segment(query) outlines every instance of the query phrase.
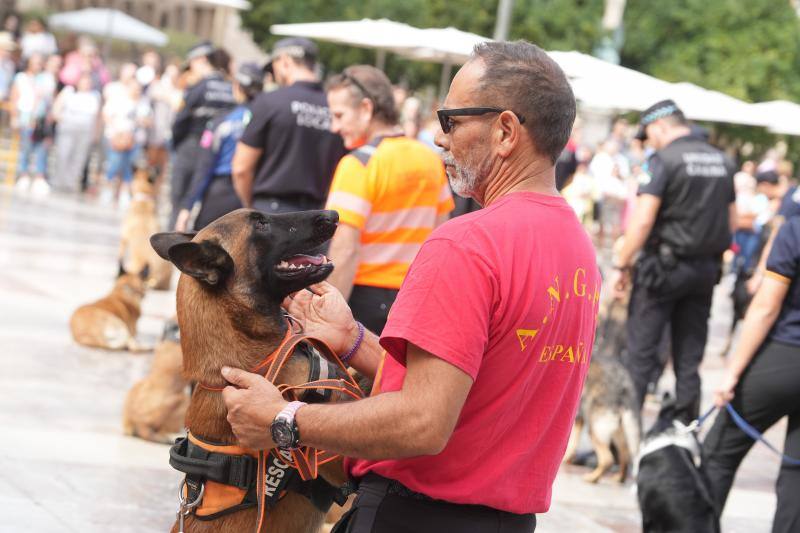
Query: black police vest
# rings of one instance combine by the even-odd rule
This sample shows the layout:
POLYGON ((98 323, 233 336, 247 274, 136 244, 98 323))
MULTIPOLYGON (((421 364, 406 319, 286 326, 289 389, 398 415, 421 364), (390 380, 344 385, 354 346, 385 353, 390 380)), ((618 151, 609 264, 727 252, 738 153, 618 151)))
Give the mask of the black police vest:
POLYGON ((721 151, 700 139, 688 136, 676 140, 655 154, 650 165, 653 169, 653 180, 667 180, 661 197, 662 202, 650 239, 650 245, 666 244, 679 257, 719 256, 730 246, 731 238, 729 215, 729 206, 735 199, 733 180, 734 166, 728 157, 721 151))

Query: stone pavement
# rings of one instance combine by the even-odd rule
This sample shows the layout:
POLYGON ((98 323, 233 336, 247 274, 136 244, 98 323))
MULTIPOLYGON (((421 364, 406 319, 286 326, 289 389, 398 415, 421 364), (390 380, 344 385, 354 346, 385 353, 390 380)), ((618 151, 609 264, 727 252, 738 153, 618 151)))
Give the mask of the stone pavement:
MULTIPOLYGON (((71 339, 67 322, 74 309, 107 293, 117 272, 116 257, 121 216, 111 207, 55 193, 40 201, 15 195, 10 188, 0 186, 0 390, 0 532, 165 532, 173 522, 180 476, 168 467, 167 447, 121 436, 121 409, 127 389, 147 372, 152 355, 105 352, 76 346, 71 339)), ((622 487, 605 478, 596 486, 581 481, 585 468, 571 466, 562 468, 554 488, 551 512, 539 517, 537 532, 639 532, 639 513, 630 481, 622 487)), ((763 446, 756 446, 742 466, 724 516, 723 532, 769 532, 774 505, 773 487, 779 463, 763 446)), ((141 343, 154 345, 164 322, 174 311, 174 294, 154 291, 146 296, 139 326, 141 343)), ((730 311, 724 298, 718 298, 712 320, 712 337, 703 370, 705 398, 721 377, 722 359, 718 356, 730 311)), ((785 425, 780 424, 767 434, 772 442, 782 447, 785 425)), ((667 375, 661 384, 667 388, 671 378, 667 375)))

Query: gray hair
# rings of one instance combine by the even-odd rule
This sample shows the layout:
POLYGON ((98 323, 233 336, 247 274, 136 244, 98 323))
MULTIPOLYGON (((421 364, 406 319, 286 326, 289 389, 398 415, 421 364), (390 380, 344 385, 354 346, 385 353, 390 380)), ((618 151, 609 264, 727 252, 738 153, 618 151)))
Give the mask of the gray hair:
POLYGON ((480 59, 486 67, 477 90, 488 99, 480 105, 490 105, 508 109, 525 118, 524 126, 529 132, 538 151, 555 163, 569 139, 576 114, 576 105, 573 93, 564 73, 558 65, 544 50, 533 44, 522 40, 513 42, 487 42, 475 45, 471 60, 480 59))

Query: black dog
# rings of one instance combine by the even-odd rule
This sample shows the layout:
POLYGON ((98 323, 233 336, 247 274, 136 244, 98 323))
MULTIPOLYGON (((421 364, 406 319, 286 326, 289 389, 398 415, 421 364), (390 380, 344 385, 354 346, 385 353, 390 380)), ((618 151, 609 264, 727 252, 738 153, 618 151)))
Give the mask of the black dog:
POLYGON ((719 533, 720 528, 710 490, 710 485, 700 462, 700 446, 693 432, 675 419, 674 402, 665 398, 657 421, 644 437, 637 463, 637 480, 638 498, 642 516, 643 533, 719 533))

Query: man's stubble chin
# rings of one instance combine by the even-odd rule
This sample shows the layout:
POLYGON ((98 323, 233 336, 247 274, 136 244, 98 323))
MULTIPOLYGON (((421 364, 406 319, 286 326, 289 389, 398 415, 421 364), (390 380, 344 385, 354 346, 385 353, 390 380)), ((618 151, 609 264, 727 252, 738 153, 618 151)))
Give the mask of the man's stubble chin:
POLYGON ((490 162, 485 158, 481 158, 479 163, 473 164, 457 165, 455 164, 447 169, 447 175, 452 191, 459 196, 467 198, 474 197, 478 189, 485 181, 488 175, 490 168, 490 162))

